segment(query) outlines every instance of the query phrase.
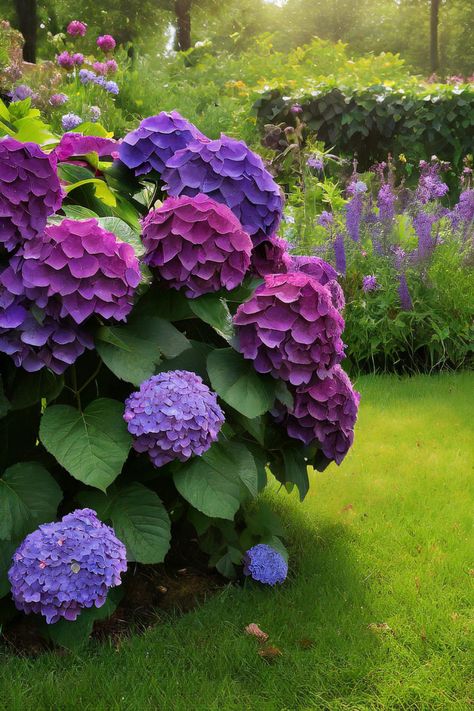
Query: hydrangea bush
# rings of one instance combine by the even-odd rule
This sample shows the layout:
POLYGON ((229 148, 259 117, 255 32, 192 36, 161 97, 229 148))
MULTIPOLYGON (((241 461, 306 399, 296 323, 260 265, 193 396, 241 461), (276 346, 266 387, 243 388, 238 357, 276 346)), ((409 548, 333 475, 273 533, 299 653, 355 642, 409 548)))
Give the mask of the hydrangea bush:
MULTIPOLYGON (((339 365, 344 357, 342 302, 335 270, 320 258, 294 258, 276 232, 282 216, 283 196, 261 159, 242 142, 225 137, 212 142, 176 112, 151 117, 119 142, 86 128, 60 136, 51 133, 37 114, 30 117, 33 132, 42 125, 43 145, 23 139, 10 113, 11 136, 0 137, 1 222, 5 238, 0 247, 0 468, 3 485, 0 489, 0 594, 19 610, 44 619, 53 639, 75 638, 77 617, 109 613, 128 563, 162 563, 171 546, 171 529, 189 531, 209 557, 209 565, 228 577, 247 576, 266 585, 283 584, 288 566, 282 526, 257 497, 273 477, 303 499, 309 489, 308 467, 323 470, 333 461, 340 464, 352 443, 359 397, 339 365)), ((81 23, 70 23, 69 35, 81 38, 86 30, 81 23)), ((105 54, 113 50, 112 41, 105 35, 98 45, 105 54)))

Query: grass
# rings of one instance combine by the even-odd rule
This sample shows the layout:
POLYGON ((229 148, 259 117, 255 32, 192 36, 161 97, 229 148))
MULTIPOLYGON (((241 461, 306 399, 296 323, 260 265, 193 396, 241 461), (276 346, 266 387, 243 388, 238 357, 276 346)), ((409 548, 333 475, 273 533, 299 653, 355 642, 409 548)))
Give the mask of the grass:
POLYGON ((0 656, 0 708, 10 711, 76 710, 248 711, 362 711, 376 709, 429 711, 468 710, 474 702, 469 625, 473 567, 472 492, 472 375, 460 374, 399 380, 391 377, 362 378, 358 384, 363 396, 355 446, 343 465, 312 477, 312 488, 304 504, 277 491, 270 495, 287 522, 291 548, 292 578, 279 589, 263 589, 251 584, 241 588, 228 587, 194 612, 168 621, 120 645, 95 647, 81 657, 46 655, 35 660, 0 656), (243 633, 244 625, 256 621, 283 653, 272 665, 257 655, 257 642, 243 633), (313 643, 302 647, 303 638, 313 643))

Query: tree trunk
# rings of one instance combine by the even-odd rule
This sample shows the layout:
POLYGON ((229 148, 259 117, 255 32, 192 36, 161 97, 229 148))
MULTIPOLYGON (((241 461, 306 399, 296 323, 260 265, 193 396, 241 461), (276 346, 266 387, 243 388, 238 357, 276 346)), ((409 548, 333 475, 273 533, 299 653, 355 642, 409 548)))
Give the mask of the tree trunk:
POLYGON ((176 46, 179 51, 187 51, 191 46, 191 8, 192 0, 175 0, 174 4, 177 23, 176 34, 176 46))
POLYGON ((37 4, 36 0, 15 0, 15 6, 18 22, 18 27, 24 38, 25 42, 23 49, 23 57, 25 61, 35 63, 36 59, 37 27, 37 4))
POLYGON ((439 67, 439 45, 438 39, 439 17, 440 0, 431 0, 430 17, 430 68, 432 73, 435 73, 439 67))

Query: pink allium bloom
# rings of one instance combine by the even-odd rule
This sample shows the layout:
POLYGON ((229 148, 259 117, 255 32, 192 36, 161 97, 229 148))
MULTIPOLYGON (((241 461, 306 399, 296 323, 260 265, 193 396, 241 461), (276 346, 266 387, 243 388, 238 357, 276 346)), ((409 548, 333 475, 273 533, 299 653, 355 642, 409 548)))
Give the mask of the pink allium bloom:
POLYGON ((92 63, 92 67, 94 71, 98 74, 103 76, 107 74, 107 64, 104 62, 97 62, 99 61, 92 63))
POLYGON ((106 65, 106 70, 108 74, 112 74, 118 71, 118 65, 115 59, 110 59, 105 63, 106 65))
POLYGON ((344 346, 341 337, 345 321, 333 305, 330 292, 313 278, 303 273, 266 275, 264 284, 258 287, 250 299, 239 306, 233 320, 237 330, 240 351, 244 357, 252 361, 257 372, 270 373, 273 377, 285 380, 296 386, 309 383, 316 374, 322 379, 328 376, 328 371, 344 357, 344 346))
POLYGON ((156 270, 160 277, 175 289, 184 288, 186 296, 192 298, 221 289, 231 290, 241 283, 249 267, 252 244, 250 237, 244 230, 232 212, 227 206, 220 204, 203 194, 199 194, 194 197, 167 198, 161 207, 149 213, 143 221, 143 241, 146 251, 144 261, 156 270))
POLYGON ((113 51, 116 46, 116 42, 114 38, 110 35, 103 35, 98 37, 96 43, 99 48, 105 53, 113 51))
POLYGON ((74 53, 72 56, 73 61, 75 66, 81 66, 84 62, 84 55, 81 53, 74 53))
POLYGON ((72 20, 67 27, 67 34, 74 37, 80 36, 84 36, 87 31, 87 24, 77 20, 72 20))

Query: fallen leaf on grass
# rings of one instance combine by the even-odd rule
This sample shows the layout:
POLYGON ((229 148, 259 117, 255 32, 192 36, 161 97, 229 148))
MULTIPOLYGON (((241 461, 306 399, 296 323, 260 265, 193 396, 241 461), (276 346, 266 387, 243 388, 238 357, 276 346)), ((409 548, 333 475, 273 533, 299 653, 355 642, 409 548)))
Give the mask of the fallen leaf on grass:
POLYGON ((421 640, 424 642, 426 641, 427 637, 426 633, 426 629, 423 627, 422 627, 420 635, 421 636, 421 640))
POLYGON ((305 639, 305 638, 298 641, 299 646, 304 650, 306 650, 311 649, 314 645, 315 644, 314 640, 310 639, 305 639))
POLYGON ((268 646, 258 650, 258 654, 266 661, 272 664, 277 658, 282 656, 282 652, 279 648, 272 646, 268 646))
POLYGON ((341 513, 345 512, 349 512, 350 511, 354 508, 352 504, 347 504, 341 509, 341 513))
POLYGON ((256 637, 260 642, 266 642, 270 636, 260 629, 258 625, 253 622, 245 627, 245 631, 248 635, 256 637))
POLYGON ((393 633, 393 631, 387 623, 370 623, 367 628, 371 630, 372 631, 386 633, 393 633))

